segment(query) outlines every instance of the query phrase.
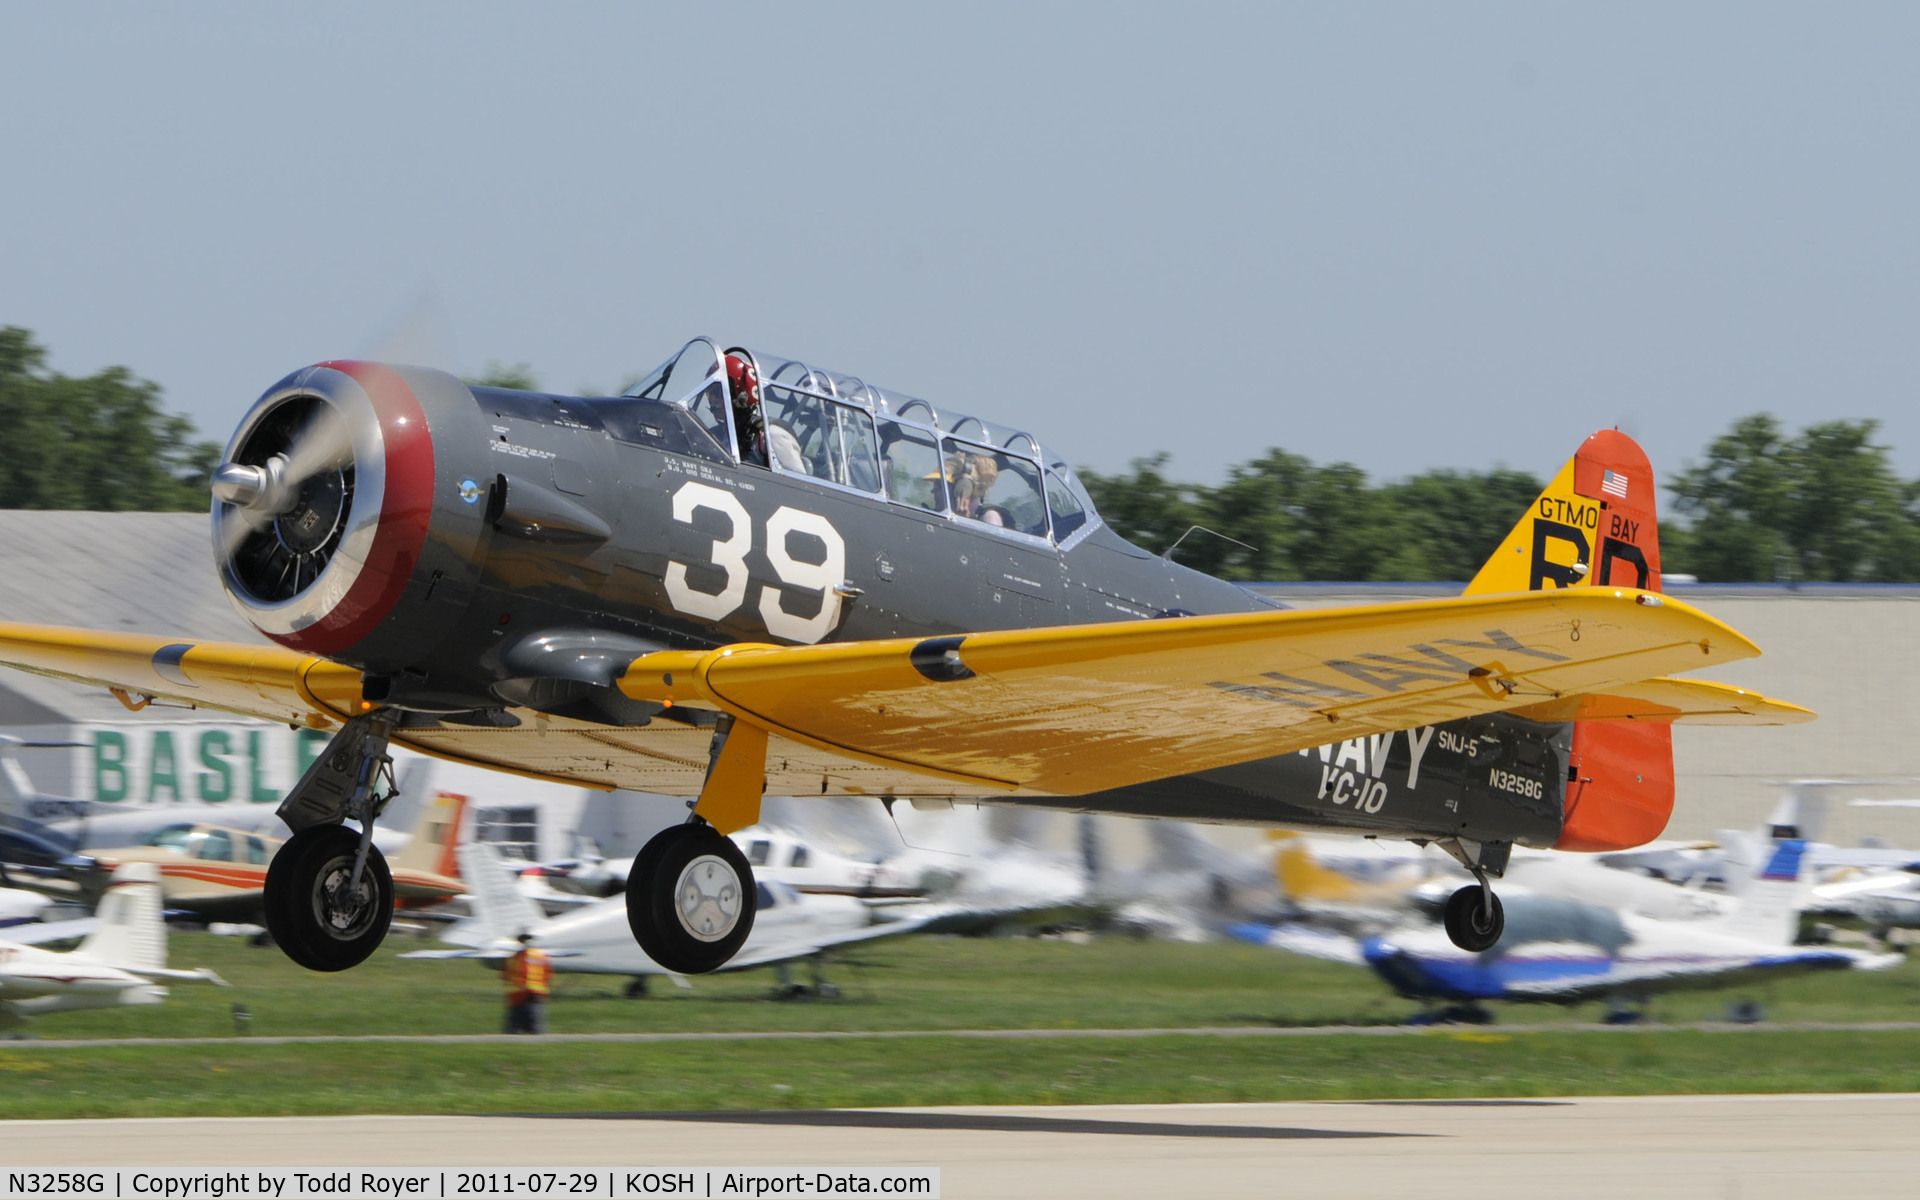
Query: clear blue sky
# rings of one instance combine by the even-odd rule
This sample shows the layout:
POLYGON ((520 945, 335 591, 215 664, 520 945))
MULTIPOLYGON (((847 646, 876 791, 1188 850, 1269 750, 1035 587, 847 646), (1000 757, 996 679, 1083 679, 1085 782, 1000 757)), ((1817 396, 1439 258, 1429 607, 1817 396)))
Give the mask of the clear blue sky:
POLYGON ((1390 477, 1437 466, 1555 468, 1592 428, 1621 424, 1671 472, 1740 414, 1769 409, 1794 425, 1839 416, 1879 418, 1903 473, 1920 475, 1920 157, 1920 6, 1711 4, 923 5, 114 5, 0 3, 0 321, 32 328, 71 374, 123 363, 166 386, 169 403, 222 439, 251 398, 289 369, 329 356, 391 355, 471 373, 490 360, 530 363, 549 388, 618 387, 698 331, 807 359, 958 408, 1026 424, 1073 461, 1109 470, 1163 448, 1179 476, 1206 481, 1271 444, 1390 477))

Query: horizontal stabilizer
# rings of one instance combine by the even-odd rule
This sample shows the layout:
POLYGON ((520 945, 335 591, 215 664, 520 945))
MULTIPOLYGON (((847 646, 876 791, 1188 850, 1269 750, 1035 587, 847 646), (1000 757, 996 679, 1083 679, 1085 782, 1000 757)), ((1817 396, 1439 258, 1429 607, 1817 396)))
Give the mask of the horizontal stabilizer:
POLYGON ((1601 974, 1511 979, 1504 985, 1513 994, 1567 1000, 1613 996, 1636 987, 1667 990, 1690 980, 1703 980, 1701 986, 1721 986, 1740 980, 1754 981, 1817 970, 1884 970, 1906 962, 1904 956, 1830 947, 1799 947, 1756 956, 1739 965, 1709 956, 1640 962, 1617 962, 1601 974))
MULTIPOLYGON (((517 943, 465 949, 422 950, 403 953, 396 957, 405 959, 428 960, 441 960, 460 959, 503 962, 517 953, 521 946, 517 943)), ((549 958, 557 959, 581 956, 584 952, 576 950, 543 948, 542 952, 549 958)))
POLYGON ((1751 690, 1707 681, 1661 677, 1611 688, 1607 692, 1568 695, 1511 709, 1511 715, 1543 722, 1634 720, 1702 725, 1778 726, 1813 721, 1817 715, 1810 709, 1764 696, 1751 690))
POLYGON ((748 947, 726 965, 725 970, 736 970, 775 964, 809 956, 832 948, 911 932, 951 914, 951 906, 929 904, 923 912, 902 916, 872 925, 801 937, 788 941, 772 942, 760 947, 748 947))
POLYGON ((187 970, 141 967, 125 967, 130 973, 161 982, 205 983, 220 987, 229 987, 234 986, 209 968, 202 968, 187 970))

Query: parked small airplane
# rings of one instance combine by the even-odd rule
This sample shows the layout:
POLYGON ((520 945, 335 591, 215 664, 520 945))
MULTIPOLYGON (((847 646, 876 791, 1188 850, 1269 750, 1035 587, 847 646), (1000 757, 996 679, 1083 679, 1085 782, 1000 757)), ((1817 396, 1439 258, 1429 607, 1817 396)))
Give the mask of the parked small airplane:
POLYGON ((1479 1003, 1494 1000, 1572 1003, 1607 997, 1624 1014, 1627 1003, 1661 991, 1708 987, 1821 969, 1884 969, 1905 961, 1900 955, 1794 945, 1800 907, 1809 886, 1804 874, 1807 843, 1795 839, 1766 844, 1756 866, 1744 862, 1752 879, 1732 911, 1723 916, 1686 920, 1662 920, 1546 893, 1509 896, 1507 925, 1499 943, 1480 953, 1463 952, 1427 921, 1410 921, 1379 935, 1357 939, 1306 925, 1242 926, 1235 931, 1242 939, 1311 956, 1368 965, 1403 997, 1459 1005, 1450 1016, 1486 1020, 1479 1003))
MULTIPOLYGON (((1910 783, 1903 780, 1837 779, 1795 779, 1777 783, 1787 790, 1770 812, 1762 834, 1777 839, 1799 838, 1807 841, 1806 867, 1816 885, 1815 898, 1868 894, 1876 888, 1862 882, 1864 876, 1877 876, 1881 884, 1898 885, 1904 872, 1920 870, 1920 851, 1867 840, 1855 845, 1836 845, 1822 840, 1835 796, 1845 791, 1910 783)), ((1652 846, 1600 856, 1606 864, 1680 883, 1723 886, 1729 892, 1739 892, 1744 882, 1736 871, 1730 878, 1724 866, 1729 839, 1652 846)), ((1852 799, 1848 805, 1858 808, 1898 809, 1920 807, 1920 799, 1852 799)), ((1903 889, 1891 885, 1887 890, 1895 894, 1903 889)))
POLYGON ((24 1017, 68 1010, 159 1003, 166 997, 165 982, 226 983, 210 970, 167 970, 166 930, 162 915, 158 867, 149 863, 129 863, 117 868, 97 910, 93 931, 71 952, 57 953, 17 939, 0 941, 0 1024, 16 1024, 24 1017))
MULTIPOLYGON (((402 958, 503 960, 517 950, 519 934, 531 934, 531 944, 551 954, 557 972, 631 976, 629 996, 645 995, 647 978, 665 975, 684 983, 682 973, 670 971, 646 956, 630 935, 623 898, 614 897, 550 918, 514 885, 514 877, 491 845, 470 842, 458 848, 463 875, 469 882, 473 917, 446 930, 440 939, 466 948, 408 952, 402 958)), ((751 937, 725 969, 738 970, 815 958, 814 987, 823 990, 817 957, 830 948, 915 931, 945 910, 923 905, 920 913, 897 907, 878 909, 848 895, 805 895, 776 880, 757 880, 758 902, 767 919, 757 922, 751 937)))
MULTIPOLYGON (((103 870, 126 862, 150 862, 159 870, 167 909, 204 921, 263 923, 271 914, 262 898, 283 844, 279 839, 214 825, 180 823, 163 826, 135 845, 104 848, 90 852, 103 870)), ((453 852, 467 797, 442 792, 420 810, 410 843, 391 863, 394 904, 402 908, 424 908, 443 902, 465 891, 453 852)), ((328 867, 343 883, 352 863, 351 853, 328 867)))
POLYGON ((243 419, 212 478, 216 566, 235 608, 277 648, 45 626, 0 625, 0 664, 106 686, 136 711, 158 697, 336 732, 278 811, 294 830, 266 891, 287 954, 312 969, 341 970, 364 960, 385 936, 393 886, 371 831, 393 791, 389 744, 575 784, 697 797, 690 820, 662 831, 636 857, 625 893, 633 934, 652 959, 689 973, 720 968, 754 927, 753 867, 725 835, 758 823, 762 795, 960 798, 1073 811, 1361 832, 1435 843, 1476 876, 1449 901, 1447 926, 1460 946, 1493 945, 1503 920, 1493 886, 1515 845, 1603 851, 1644 844, 1664 828, 1673 803, 1672 723, 1779 724, 1813 714, 1737 688, 1668 676, 1758 654, 1740 633, 1660 591, 1655 478, 1644 452, 1617 430, 1593 434, 1561 469, 1459 598, 1296 612, 1131 545, 1105 525, 1064 457, 1019 431, 803 363, 696 338, 624 396, 586 399, 466 385, 440 372, 341 360, 300 369, 269 388, 243 419), (706 922, 719 894, 731 897, 717 931, 706 922))
POLYGON ((1891 929, 1920 929, 1920 874, 1902 870, 1866 872, 1815 887, 1810 911, 1819 916, 1853 917, 1883 938, 1891 929))

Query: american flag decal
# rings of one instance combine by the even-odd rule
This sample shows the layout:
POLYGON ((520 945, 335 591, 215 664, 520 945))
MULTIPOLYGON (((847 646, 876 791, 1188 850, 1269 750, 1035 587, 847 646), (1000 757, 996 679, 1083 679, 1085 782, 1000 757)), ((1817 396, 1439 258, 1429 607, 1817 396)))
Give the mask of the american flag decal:
POLYGON ((1610 469, 1604 469, 1601 490, 1605 493, 1620 499, 1626 499, 1628 491, 1628 478, 1623 474, 1617 473, 1610 469))

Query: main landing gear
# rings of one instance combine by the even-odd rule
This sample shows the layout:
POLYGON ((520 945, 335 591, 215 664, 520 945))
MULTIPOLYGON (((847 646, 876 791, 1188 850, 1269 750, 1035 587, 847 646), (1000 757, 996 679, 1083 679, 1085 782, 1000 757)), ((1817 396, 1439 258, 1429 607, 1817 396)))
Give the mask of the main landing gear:
POLYGON ((667 828, 650 840, 634 860, 625 894, 630 928, 643 951, 665 970, 678 974, 704 974, 720 968, 736 954, 752 929, 756 908, 756 888, 750 865, 732 840, 697 818, 688 823, 667 828))
POLYGON ((276 811, 296 833, 279 848, 267 870, 263 898, 265 923, 276 944, 295 962, 314 971, 338 972, 363 962, 386 937, 394 908, 394 889, 390 870, 370 834, 376 817, 397 792, 386 747, 392 727, 392 716, 378 712, 354 718, 339 732, 276 811), (342 823, 350 817, 361 823, 357 832, 342 823))
POLYGON ((1502 876, 1511 852, 1510 843, 1489 842, 1483 843, 1450 836, 1435 843, 1459 861, 1475 876, 1477 883, 1460 888, 1449 897, 1443 909, 1443 925, 1451 941, 1459 948, 1475 953, 1485 952, 1497 944, 1504 931, 1504 910, 1489 881, 1489 876, 1502 876))
POLYGON ((268 869, 264 893, 265 923, 275 942, 298 964, 314 971, 339 971, 359 964, 378 947, 389 930, 394 904, 393 879, 380 851, 369 845, 364 861, 356 865, 363 836, 342 824, 312 826, 299 832, 280 847, 268 869))

